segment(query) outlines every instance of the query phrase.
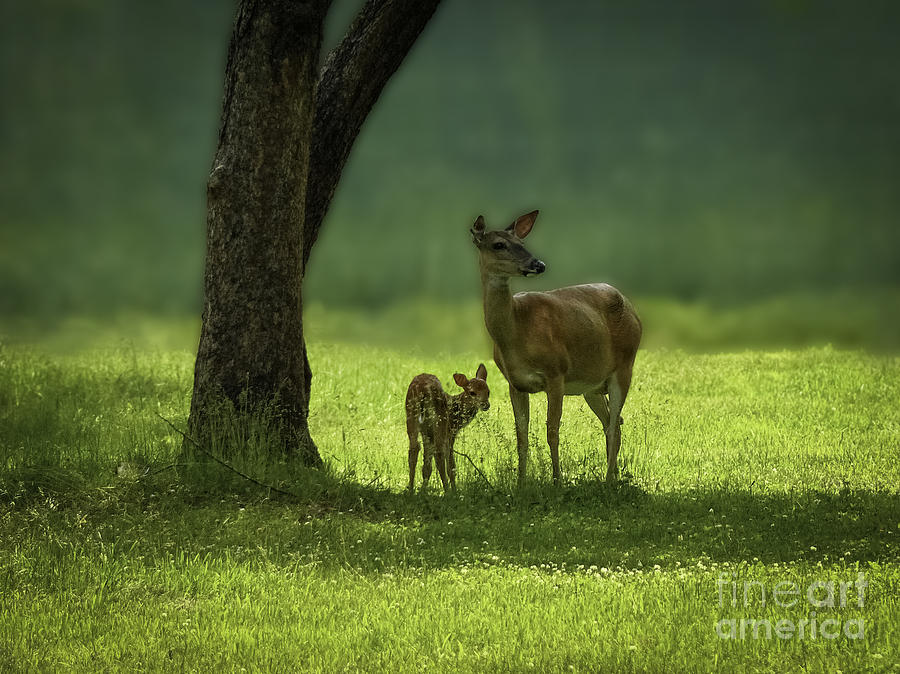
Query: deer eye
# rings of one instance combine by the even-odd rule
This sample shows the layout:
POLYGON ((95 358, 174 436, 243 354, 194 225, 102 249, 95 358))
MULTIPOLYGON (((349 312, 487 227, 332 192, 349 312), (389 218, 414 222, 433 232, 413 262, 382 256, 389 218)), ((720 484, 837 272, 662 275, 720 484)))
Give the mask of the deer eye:
POLYGON ((505 248, 506 248, 506 243, 501 241, 498 241, 493 244, 492 248, 495 250, 501 250, 505 248))
POLYGON ((473 397, 476 395, 475 392, 471 391, 468 391, 467 394, 473 397))

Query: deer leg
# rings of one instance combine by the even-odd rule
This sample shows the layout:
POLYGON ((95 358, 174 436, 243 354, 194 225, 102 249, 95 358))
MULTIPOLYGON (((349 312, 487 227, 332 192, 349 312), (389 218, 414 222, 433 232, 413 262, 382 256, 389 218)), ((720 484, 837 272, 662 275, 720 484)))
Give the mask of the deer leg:
POLYGON ((420 449, 417 443, 415 447, 411 446, 408 453, 409 479, 408 489, 411 491, 414 490, 415 475, 420 449))
POLYGON ((409 438, 408 467, 409 465, 409 481, 408 488, 411 492, 414 489, 415 475, 416 468, 420 451, 419 434, 418 424, 415 415, 408 413, 407 420, 407 430, 409 438))
POLYGON ((423 443, 424 447, 422 471, 422 477, 423 481, 422 488, 423 492, 427 488, 428 482, 432 473, 432 459, 434 452, 433 442, 423 436, 423 443))
POLYGON ((451 441, 447 454, 448 474, 450 485, 452 490, 455 490, 456 465, 453 444, 451 441))
POLYGON ((446 453, 441 443, 436 444, 434 456, 438 474, 444 491, 446 492, 448 488, 448 484, 446 472, 446 453))
POLYGON ((603 393, 586 393, 584 398, 590 408, 600 421, 605 432, 609 424, 610 415, 606 395, 603 393))
POLYGON ((509 391, 515 419, 518 459, 518 482, 520 487, 524 485, 527 467, 528 439, 529 413, 529 393, 520 391, 510 384, 509 391))
MULTIPOLYGON (((609 426, 610 414, 606 394, 596 392, 584 394, 584 398, 590 408, 600 421, 604 432, 605 437, 609 426)), ((609 456, 609 447, 607 444, 607 460, 609 456)))
POLYGON ((622 422, 621 411, 630 385, 631 371, 619 370, 610 377, 608 388, 609 392, 609 417, 610 421, 606 429, 608 468, 606 478, 607 482, 614 482, 618 476, 618 467, 617 460, 621 439, 621 426, 622 422))
POLYGON ((559 453, 558 449, 559 439, 559 430, 562 412, 564 384, 563 379, 552 381, 547 389, 547 441, 550 449, 552 468, 553 482, 558 485, 560 481, 559 453))
POLYGON ((449 421, 445 419, 441 419, 437 424, 435 431, 435 460, 438 472, 445 493, 448 488, 448 484, 446 470, 449 439, 449 421))
POLYGON ((435 461, 442 486, 445 492, 448 490, 448 483, 446 471, 446 456, 443 450, 435 451, 435 461))

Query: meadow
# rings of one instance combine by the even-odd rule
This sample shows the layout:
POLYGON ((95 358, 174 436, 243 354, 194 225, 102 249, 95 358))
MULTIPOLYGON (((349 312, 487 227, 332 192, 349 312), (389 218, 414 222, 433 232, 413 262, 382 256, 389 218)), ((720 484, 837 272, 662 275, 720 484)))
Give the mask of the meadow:
MULTIPOLYGON (((0 671, 734 671, 900 671, 900 246, 899 3, 815 2, 457 0, 443 5, 383 94, 354 146, 304 281, 305 328, 314 372, 311 426, 326 465, 320 472, 268 459, 267 419, 244 428, 224 426, 212 450, 263 487, 215 464, 193 465, 181 455, 203 292, 206 185, 220 120, 223 74, 236 3, 217 0, 135 2, 46 0, 0 7, 0 168, 0 671), (624 417, 621 482, 607 486, 601 428, 581 398, 566 399, 560 441, 563 483, 551 485, 541 397, 532 402, 530 479, 518 490, 512 411, 483 329, 479 279, 468 229, 480 212, 494 228, 536 207, 542 214, 528 247, 548 265, 528 290, 607 280, 634 299, 646 331, 624 417), (408 494, 403 398, 411 376, 433 371, 451 391, 454 371, 470 373, 486 362, 494 403, 459 438, 459 491, 408 494)), ((362 0, 335 0, 325 32, 328 48, 341 38, 362 0)))
POLYGON ((194 322, 133 322, 129 341, 84 339, 32 338, 7 337, 0 359, 0 670, 453 671, 897 671, 900 667, 900 411, 900 357, 828 346, 704 353, 650 346, 639 354, 623 427, 623 480, 613 488, 603 483, 605 457, 599 424, 579 397, 566 399, 561 436, 562 486, 550 485, 542 403, 533 401, 530 481, 517 491, 512 415, 502 378, 476 340, 437 351, 424 349, 427 333, 394 348, 339 341, 336 333, 353 334, 352 316, 319 311, 309 347, 315 373, 311 425, 327 466, 322 472, 265 460, 265 425, 229 437, 240 449, 230 464, 276 489, 261 488, 221 468, 181 465, 179 434, 188 413, 194 322), (472 372, 482 360, 488 363, 493 405, 464 431, 457 444, 461 457, 458 493, 406 493, 406 442, 402 407, 406 384, 419 371, 435 372, 451 391, 453 371, 472 372), (740 620, 769 620, 747 627, 741 635, 740 620))

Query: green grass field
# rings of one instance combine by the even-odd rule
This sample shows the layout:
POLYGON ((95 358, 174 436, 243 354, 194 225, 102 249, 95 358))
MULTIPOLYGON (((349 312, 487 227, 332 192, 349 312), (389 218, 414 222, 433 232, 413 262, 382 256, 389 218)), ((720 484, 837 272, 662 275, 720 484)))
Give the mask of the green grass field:
POLYGON ((513 420, 501 375, 488 363, 493 405, 466 429, 457 444, 488 480, 461 458, 458 494, 408 494, 402 400, 410 377, 422 371, 436 372, 449 390, 453 371, 472 372, 488 351, 478 348, 425 357, 417 350, 394 350, 319 340, 310 344, 315 377, 311 424, 328 468, 322 472, 261 462, 262 435, 248 434, 233 465, 296 496, 288 497, 256 487, 220 469, 176 466, 181 439, 163 420, 185 427, 193 362, 189 341, 152 334, 113 349, 62 351, 52 339, 32 346, 10 342, 0 353, 0 670, 387 671, 899 671, 900 662, 900 358, 827 348, 711 354, 655 349, 640 352, 623 425, 624 480, 614 488, 603 483, 605 457, 599 424, 579 397, 566 399, 560 446, 565 485, 550 485, 542 399, 532 402, 531 480, 516 492, 513 420), (740 620, 764 620, 791 632, 766 638, 765 622, 740 632, 740 620))

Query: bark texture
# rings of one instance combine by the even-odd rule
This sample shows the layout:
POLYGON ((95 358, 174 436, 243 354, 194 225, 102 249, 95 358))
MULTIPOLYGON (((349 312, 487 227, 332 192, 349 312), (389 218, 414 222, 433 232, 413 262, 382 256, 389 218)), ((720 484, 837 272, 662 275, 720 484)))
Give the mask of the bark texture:
POLYGON ((340 45, 333 50, 317 75, 323 25, 331 0, 241 0, 228 52, 222 120, 216 153, 207 188, 207 248, 203 320, 196 363, 189 426, 193 436, 203 439, 211 411, 224 401, 249 411, 276 403, 286 452, 297 452, 310 466, 322 463, 307 426, 311 374, 303 336, 302 311, 302 282, 309 256, 354 141, 372 106, 431 16, 440 0, 368 0, 340 45))
POLYGON ((286 446, 299 450, 311 464, 320 461, 310 438, 305 411, 308 404, 307 366, 304 355, 301 306, 303 222, 316 78, 327 1, 243 0, 238 10, 228 54, 223 110, 218 146, 207 187, 207 247, 204 312, 197 357, 189 427, 194 434, 203 438, 211 408, 227 400, 251 412, 263 405, 277 404, 286 446))

